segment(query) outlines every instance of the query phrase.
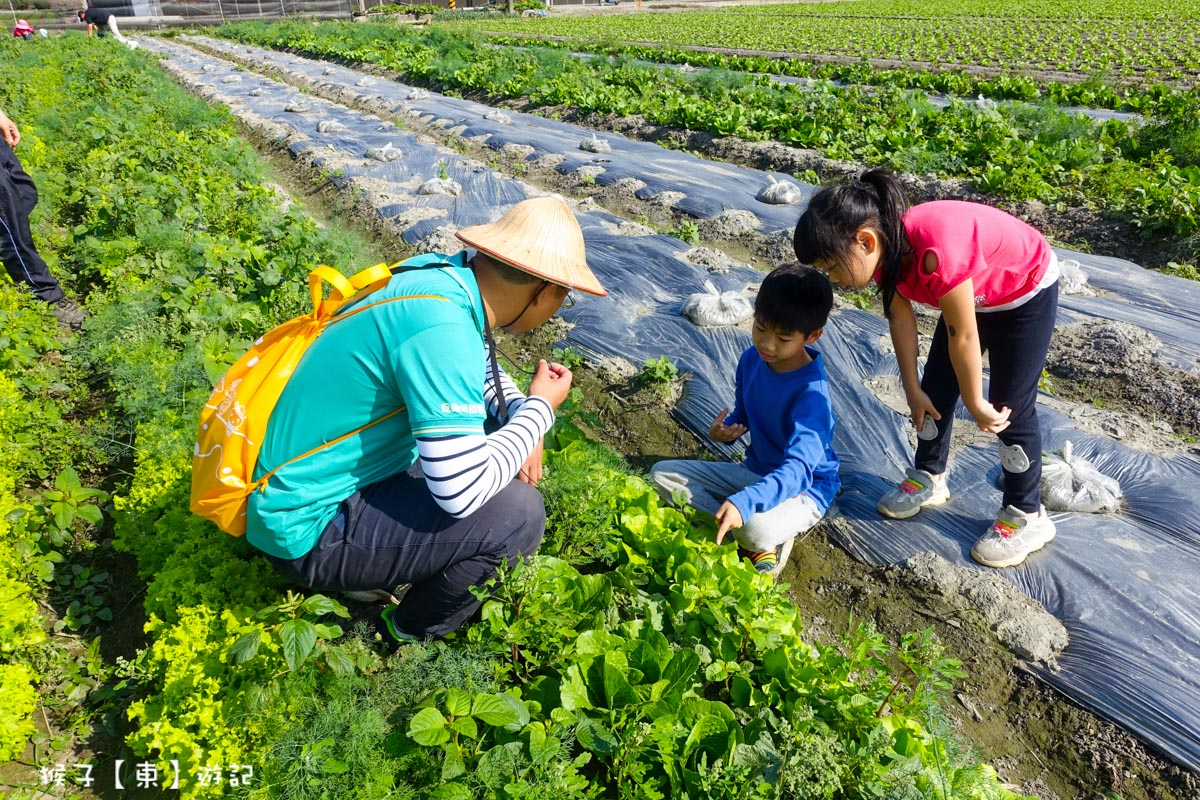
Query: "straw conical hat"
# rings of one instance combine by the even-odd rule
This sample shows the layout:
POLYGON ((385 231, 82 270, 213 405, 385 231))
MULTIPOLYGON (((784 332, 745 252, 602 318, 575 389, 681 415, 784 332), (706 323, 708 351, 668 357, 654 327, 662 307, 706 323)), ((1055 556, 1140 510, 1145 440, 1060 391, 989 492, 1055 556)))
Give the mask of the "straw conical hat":
POLYGON ((523 271, 528 272, 553 283, 577 289, 600 297, 608 294, 586 264, 582 231, 568 206, 558 197, 546 196, 526 200, 513 207, 500 219, 493 223, 474 226, 456 232, 457 238, 484 253, 523 271))

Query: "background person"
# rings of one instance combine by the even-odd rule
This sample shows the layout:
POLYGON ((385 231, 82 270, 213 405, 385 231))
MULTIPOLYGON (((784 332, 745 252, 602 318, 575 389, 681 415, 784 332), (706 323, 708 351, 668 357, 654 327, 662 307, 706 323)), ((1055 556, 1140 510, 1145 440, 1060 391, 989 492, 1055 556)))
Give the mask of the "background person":
POLYGON ((796 257, 827 271, 834 283, 859 290, 873 281, 879 285, 904 388, 918 436, 914 467, 900 484, 878 502, 880 513, 901 520, 950 499, 946 476, 953 411, 960 397, 981 430, 999 435, 1004 488, 1000 514, 970 551, 974 560, 991 567, 1014 566, 1053 539, 1057 530, 1041 504, 1042 439, 1035 402, 1056 318, 1059 269, 1055 255, 1042 233, 1007 213, 982 204, 951 200, 928 202, 911 208, 895 174, 876 168, 845 185, 823 188, 814 195, 794 230, 796 257), (913 302, 942 310, 922 377, 918 378, 918 335, 913 302), (989 353, 989 396, 983 393, 982 353, 989 353))
POLYGON ((35 247, 28 218, 38 201, 38 192, 32 179, 24 170, 14 151, 22 138, 15 123, 0 108, 0 257, 14 283, 27 285, 35 296, 51 305, 52 312, 62 325, 75 330, 80 327, 86 315, 82 308, 64 296, 62 289, 35 247))
POLYGON ((115 39, 131 49, 137 49, 137 43, 127 39, 120 31, 117 24, 117 15, 111 11, 90 5, 85 9, 78 12, 79 19, 87 24, 88 35, 91 36, 95 33, 102 37, 106 28, 115 39))
POLYGON ((575 288, 597 295, 606 294, 586 264, 582 231, 563 200, 544 196, 517 204, 500 221, 461 230, 457 237, 477 249, 452 256, 426 255, 405 262, 387 285, 340 313, 354 315, 327 328, 305 353, 271 414, 254 478, 270 477, 264 489, 249 496, 246 540, 265 552, 283 575, 305 587, 337 591, 389 591, 400 584, 411 584, 401 603, 384 610, 380 631, 390 642, 444 635, 460 627, 480 604, 470 590, 493 577, 498 566, 535 552, 543 535, 546 511, 536 485, 542 474, 542 442, 571 386, 572 374, 564 366, 540 361, 525 397, 496 366, 489 338, 492 327, 519 335, 547 321, 575 288), (503 423, 491 434, 484 432, 489 416, 503 423), (327 447, 303 459, 296 457, 327 443, 327 447))

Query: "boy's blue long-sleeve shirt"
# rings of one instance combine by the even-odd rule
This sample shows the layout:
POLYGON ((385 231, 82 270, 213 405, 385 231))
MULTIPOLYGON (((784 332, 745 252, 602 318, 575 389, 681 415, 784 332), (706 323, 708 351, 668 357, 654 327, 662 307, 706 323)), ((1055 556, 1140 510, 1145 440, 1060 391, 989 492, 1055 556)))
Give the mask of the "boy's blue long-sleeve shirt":
POLYGON ((766 511, 795 496, 807 493, 824 512, 831 504, 840 486, 838 459, 831 445, 836 419, 831 406, 827 377, 819 351, 805 347, 813 361, 803 367, 783 374, 774 372, 751 345, 741 356, 736 372, 735 407, 724 424, 741 424, 749 427, 751 442, 743 465, 763 478, 729 497, 746 522, 755 514, 766 511))

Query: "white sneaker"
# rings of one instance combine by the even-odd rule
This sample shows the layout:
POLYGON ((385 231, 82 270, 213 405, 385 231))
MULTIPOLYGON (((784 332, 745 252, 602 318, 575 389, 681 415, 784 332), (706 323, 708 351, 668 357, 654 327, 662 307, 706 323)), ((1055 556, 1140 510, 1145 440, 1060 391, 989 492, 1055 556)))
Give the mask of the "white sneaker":
POLYGON ((947 502, 950 498, 945 475, 935 478, 923 470, 908 468, 906 472, 906 478, 896 487, 883 496, 877 504, 877 510, 885 516, 895 519, 906 519, 915 515, 925 506, 941 505, 947 502))
POLYGON ((1042 506, 1036 516, 1010 506, 1002 510, 989 530, 976 542, 971 551, 972 558, 983 565, 995 568, 1014 566, 1023 562, 1029 554, 1042 548, 1056 536, 1056 527, 1042 506))

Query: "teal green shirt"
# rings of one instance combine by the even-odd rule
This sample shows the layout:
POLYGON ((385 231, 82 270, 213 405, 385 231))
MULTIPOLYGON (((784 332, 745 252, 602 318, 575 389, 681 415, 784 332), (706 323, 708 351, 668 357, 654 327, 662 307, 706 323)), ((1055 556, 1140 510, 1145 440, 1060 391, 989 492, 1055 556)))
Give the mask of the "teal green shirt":
POLYGON ((263 491, 251 494, 248 505, 247 540, 257 548, 280 558, 295 559, 309 552, 344 500, 357 490, 403 472, 417 460, 416 436, 483 434, 486 412, 483 396, 485 377, 484 311, 476 280, 462 253, 455 256, 429 255, 407 260, 404 265, 426 267, 396 274, 386 286, 342 310, 341 314, 390 298, 417 294, 438 296, 447 299, 402 299, 374 306, 329 326, 307 349, 271 414, 254 474, 256 480, 277 467, 263 491), (294 463, 279 467, 291 459, 401 409, 400 413, 294 463))

